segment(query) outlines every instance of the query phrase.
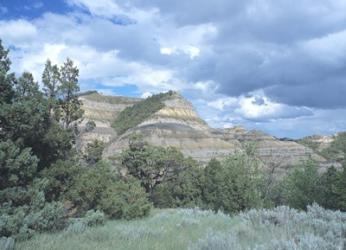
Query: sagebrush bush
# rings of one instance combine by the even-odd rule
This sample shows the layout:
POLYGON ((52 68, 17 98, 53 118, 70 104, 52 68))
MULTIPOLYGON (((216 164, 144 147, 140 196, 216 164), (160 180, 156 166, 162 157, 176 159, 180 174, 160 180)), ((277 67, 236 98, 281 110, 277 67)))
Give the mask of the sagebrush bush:
POLYGON ((13 238, 9 237, 1 237, 0 240, 0 249, 3 250, 12 250, 14 249, 15 241, 13 238))
POLYGON ((224 250, 237 249, 241 249, 241 248, 237 239, 233 234, 229 234, 212 232, 208 232, 205 237, 199 240, 191 246, 190 245, 189 250, 224 250))
POLYGON ((105 214, 102 212, 98 210, 90 210, 86 212, 84 217, 78 218, 70 218, 69 221, 67 229, 66 227, 66 232, 73 233, 82 233, 89 227, 91 227, 104 224, 106 220, 105 214))
POLYGON ((90 226, 103 225, 105 222, 106 218, 104 213, 98 210, 90 210, 85 214, 84 218, 83 218, 87 225, 90 226))
POLYGON ((211 249, 215 250, 234 249, 277 250, 275 249, 292 250, 343 250, 346 242, 346 214, 336 211, 326 210, 316 204, 307 207, 307 212, 300 211, 283 206, 272 209, 262 209, 258 210, 254 209, 240 214, 234 218, 240 220, 240 224, 225 232, 210 232, 205 236, 190 246, 190 249, 211 249))

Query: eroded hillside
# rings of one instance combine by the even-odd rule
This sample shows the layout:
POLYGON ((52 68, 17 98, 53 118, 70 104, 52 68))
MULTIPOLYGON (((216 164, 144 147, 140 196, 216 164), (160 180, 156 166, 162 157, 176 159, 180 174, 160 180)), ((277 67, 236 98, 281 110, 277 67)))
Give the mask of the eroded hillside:
POLYGON ((86 142, 97 138, 107 143, 104 153, 104 157, 110 157, 118 154, 128 146, 129 137, 135 133, 140 133, 145 141, 153 145, 168 147, 176 147, 186 155, 190 156, 200 162, 205 163, 212 158, 222 158, 237 151, 242 151, 247 144, 253 144, 257 155, 267 166, 287 166, 294 165, 311 158, 321 163, 325 162, 325 159, 310 148, 294 141, 283 141, 259 131, 248 131, 241 127, 235 127, 228 129, 212 129, 199 116, 190 102, 178 93, 171 91, 148 100, 120 97, 106 96, 96 93, 87 94, 80 97, 83 102, 83 107, 85 111, 85 120, 82 125, 82 130, 81 141, 86 142), (85 132, 84 128, 87 120, 95 120, 96 128, 90 132, 85 132), (122 126, 120 131, 116 126, 122 126), (117 129, 122 133, 116 133, 117 129))

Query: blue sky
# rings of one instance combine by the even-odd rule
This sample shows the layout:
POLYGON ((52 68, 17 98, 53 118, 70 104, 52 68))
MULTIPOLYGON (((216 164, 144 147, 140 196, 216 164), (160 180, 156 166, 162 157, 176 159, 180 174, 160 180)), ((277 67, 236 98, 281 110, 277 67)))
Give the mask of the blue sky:
POLYGON ((313 134, 332 134, 346 129, 346 0, 302 0, 294 4, 289 0, 214 0, 178 0, 174 1, 152 0, 62 0, 58 1, 0 0, 0 37, 5 45, 11 49, 12 70, 19 74, 25 71, 31 71, 38 82, 47 58, 60 65, 67 57, 72 58, 80 69, 80 84, 82 90, 96 89, 107 94, 135 96, 144 96, 172 89, 179 91, 194 104, 199 114, 213 127, 226 127, 242 125, 250 129, 260 129, 279 137, 300 137, 313 134))

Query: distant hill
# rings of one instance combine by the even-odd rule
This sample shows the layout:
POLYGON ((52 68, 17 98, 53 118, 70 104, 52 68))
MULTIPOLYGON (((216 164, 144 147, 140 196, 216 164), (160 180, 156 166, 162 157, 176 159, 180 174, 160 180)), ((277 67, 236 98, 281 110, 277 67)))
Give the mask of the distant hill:
POLYGON ((80 139, 82 145, 91 140, 98 139, 107 143, 104 153, 104 157, 115 156, 128 146, 128 138, 135 133, 140 133, 145 141, 151 144, 165 147, 172 146, 177 148, 185 154, 204 164, 212 158, 222 158, 237 151, 243 151, 249 143, 254 145, 256 154, 267 167, 276 166, 291 166, 311 158, 323 164, 326 160, 316 151, 303 143, 298 143, 292 140, 280 140, 261 131, 249 131, 241 127, 235 127, 228 129, 215 129, 208 126, 206 122, 201 119, 190 102, 177 92, 171 91, 144 99, 102 95, 96 92, 91 92, 80 96, 85 112, 85 119, 81 126, 82 132, 87 120, 94 120, 96 124, 96 130, 82 133, 80 139))

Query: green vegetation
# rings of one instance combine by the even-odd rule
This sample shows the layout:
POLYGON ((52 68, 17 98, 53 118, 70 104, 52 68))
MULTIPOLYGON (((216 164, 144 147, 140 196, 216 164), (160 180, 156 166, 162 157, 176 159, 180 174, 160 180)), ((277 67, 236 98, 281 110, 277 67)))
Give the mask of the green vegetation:
POLYGON ((127 169, 129 174, 140 180, 147 193, 151 194, 157 185, 175 178, 178 173, 192 166, 194 163, 192 159, 186 159, 183 154, 174 148, 167 148, 151 146, 142 141, 136 139, 130 140, 129 149, 122 152, 120 159, 121 161, 121 165, 127 169))
POLYGON ((132 106, 125 108, 117 117, 113 123, 112 126, 120 136, 128 130, 136 126, 142 122, 153 114, 159 110, 164 107, 163 101, 173 95, 173 91, 170 91, 166 93, 161 93, 150 97, 137 103, 132 106))
POLYGON ((164 208, 187 207, 203 207, 212 209, 216 211, 221 210, 231 214, 249 208, 257 207, 261 205, 261 192, 259 188, 261 186, 262 178, 258 168, 259 163, 257 159, 244 153, 235 154, 220 162, 214 159, 203 169, 198 167, 198 163, 190 158, 185 158, 182 153, 173 148, 154 147, 149 145, 137 138, 130 140, 129 149, 124 151, 120 157, 122 166, 125 167, 129 174, 138 179, 149 195, 149 197, 156 207, 164 208))
POLYGON ((87 165, 93 165, 102 160, 102 154, 105 147, 105 143, 101 141, 97 140, 95 140, 92 142, 87 144, 85 151, 84 149, 84 153, 83 157, 87 165))
POLYGON ((312 140, 315 138, 311 137, 306 137, 297 141, 299 142, 299 143, 312 149, 316 152, 318 152, 319 144, 319 143, 312 140))
POLYGON ((220 163, 215 160, 212 160, 205 169, 205 184, 203 189, 204 199, 208 207, 216 211, 221 210, 230 213, 235 213, 250 208, 259 207, 261 204, 261 192, 258 187, 261 187, 262 178, 258 168, 259 161, 255 158, 245 154, 240 153, 230 156, 220 163))
POLYGON ((88 228, 82 232, 64 231, 57 234, 41 234, 28 241, 18 243, 15 249, 36 250, 49 249, 53 250, 63 249, 67 250, 80 249, 95 249, 152 250, 201 249, 220 250, 233 249, 237 250, 250 249, 261 249, 265 250, 288 249, 304 250, 308 249, 321 250, 328 250, 343 249, 345 242, 344 234, 346 219, 345 214, 325 210, 315 205, 308 208, 307 212, 302 212, 284 207, 279 207, 272 210, 252 210, 233 217, 220 213, 214 213, 210 211, 204 211, 197 209, 183 209, 159 210, 155 211, 148 217, 140 220, 130 221, 109 221, 103 226, 88 228))
POLYGON ((343 133, 340 133, 335 136, 333 141, 329 147, 323 150, 322 151, 321 153, 326 159, 333 160, 340 162, 345 161, 346 159, 346 132, 341 132, 343 133))
POLYGON ((138 98, 131 98, 119 96, 108 96, 100 94, 96 91, 90 91, 83 93, 79 94, 79 96, 83 96, 86 99, 92 101, 101 102, 105 102, 111 104, 133 104, 136 102, 142 100, 138 98))
POLYGON ((148 214, 151 208, 151 205, 147 199, 147 195, 144 190, 140 185, 139 181, 133 178, 122 179, 118 174, 111 170, 110 166, 103 162, 99 162, 94 166, 86 169, 76 176, 73 184, 66 194, 66 198, 73 203, 77 210, 77 214, 84 215, 85 211, 92 209, 98 209, 102 211, 111 218, 121 218, 130 219, 144 216, 148 214))

